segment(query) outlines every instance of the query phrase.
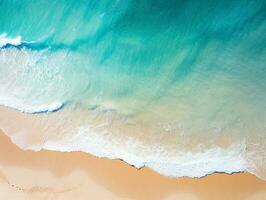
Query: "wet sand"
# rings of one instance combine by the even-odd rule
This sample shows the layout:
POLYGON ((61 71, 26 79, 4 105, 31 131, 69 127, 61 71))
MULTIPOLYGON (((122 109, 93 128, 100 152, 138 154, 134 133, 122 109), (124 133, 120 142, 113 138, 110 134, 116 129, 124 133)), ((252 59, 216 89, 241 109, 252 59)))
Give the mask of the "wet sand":
POLYGON ((240 173, 231 175, 223 174, 213 174, 200 179, 182 178, 177 179, 162 176, 147 168, 139 170, 119 160, 111 160, 103 158, 97 158, 81 152, 73 152, 69 153, 57 152, 43 150, 39 152, 27 151, 22 150, 12 143, 8 137, 1 132, 0 135, 0 199, 25 200, 37 199, 40 200, 47 199, 51 200, 55 199, 66 200, 70 199, 81 200, 95 199, 100 200, 118 199, 143 200, 159 200, 163 199, 168 200, 266 200, 266 181, 263 181, 248 173, 240 173))

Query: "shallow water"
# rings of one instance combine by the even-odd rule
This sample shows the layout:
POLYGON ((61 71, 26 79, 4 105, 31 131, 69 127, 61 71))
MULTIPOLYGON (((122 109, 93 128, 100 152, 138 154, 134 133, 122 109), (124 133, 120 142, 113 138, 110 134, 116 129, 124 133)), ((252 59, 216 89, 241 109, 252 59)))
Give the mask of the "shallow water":
MULTIPOLYGON (((148 166, 165 175, 199 177, 216 171, 229 173, 241 171, 248 171, 266 179, 266 54, 265 50, 266 44, 266 1, 230 1, 147 1, 78 1, 0 1, 0 104, 17 110, 23 121, 29 119, 36 124, 36 128, 16 126, 16 136, 6 131, 15 143, 21 147, 37 150, 43 148, 64 151, 82 151, 111 158, 120 158, 137 167, 148 166)), ((11 126, 5 119, 1 119, 0 126, 6 130, 11 126)))

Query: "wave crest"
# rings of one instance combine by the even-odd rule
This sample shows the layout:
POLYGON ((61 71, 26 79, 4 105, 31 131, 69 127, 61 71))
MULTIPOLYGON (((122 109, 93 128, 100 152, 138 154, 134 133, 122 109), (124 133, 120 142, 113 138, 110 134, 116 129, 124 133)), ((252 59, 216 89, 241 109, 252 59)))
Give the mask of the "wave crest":
POLYGON ((4 33, 0 35, 0 48, 1 48, 7 45, 12 45, 16 46, 20 45, 22 40, 20 39, 22 39, 21 36, 17 36, 13 38, 9 37, 8 37, 6 33, 4 33))

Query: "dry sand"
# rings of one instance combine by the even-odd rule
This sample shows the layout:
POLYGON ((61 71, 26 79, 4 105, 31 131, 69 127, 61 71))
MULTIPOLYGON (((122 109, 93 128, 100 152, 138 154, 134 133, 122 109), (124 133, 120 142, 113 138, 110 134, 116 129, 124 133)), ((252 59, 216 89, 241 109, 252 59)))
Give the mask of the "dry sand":
POLYGON ((168 200, 266 200, 266 182, 259 179, 254 176, 247 173, 240 173, 231 175, 221 174, 214 174, 200 179, 182 178, 176 179, 162 176, 147 168, 139 170, 119 160, 113 160, 97 158, 84 153, 77 152, 67 153, 48 151, 32 152, 34 151, 23 151, 13 144, 8 137, 1 132, 0 135, 0 199, 13 200, 41 200, 46 199, 52 200, 56 199, 65 200, 71 199, 78 200, 107 200, 114 199, 147 200, 159 200, 163 199, 168 200))

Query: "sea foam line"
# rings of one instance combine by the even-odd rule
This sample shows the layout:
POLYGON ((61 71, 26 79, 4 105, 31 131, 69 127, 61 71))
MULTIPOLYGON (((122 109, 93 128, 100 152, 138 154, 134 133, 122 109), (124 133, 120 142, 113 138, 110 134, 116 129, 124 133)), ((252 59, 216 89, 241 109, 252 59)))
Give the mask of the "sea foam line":
POLYGON ((22 40, 21 36, 13 37, 15 38, 8 37, 6 33, 4 33, 0 35, 0 48, 1 48, 9 44, 9 45, 13 45, 16 46, 21 45, 22 41, 21 38, 22 40))
POLYGON ((158 146, 156 144, 144 145, 141 141, 124 139, 114 141, 109 134, 104 136, 93 130, 90 126, 80 127, 69 132, 71 134, 62 135, 61 140, 49 138, 42 144, 27 144, 23 142, 23 134, 9 135, 7 131, 1 126, 2 130, 10 137, 12 142, 24 150, 31 150, 35 151, 46 150, 62 152, 74 152, 78 151, 87 153, 101 158, 118 159, 123 161, 139 169, 145 167, 147 167, 157 172, 162 175, 178 178, 183 177, 200 178, 215 173, 225 173, 230 174, 242 172, 248 172, 264 180, 266 178, 259 175, 248 166, 245 158, 246 144, 245 140, 239 142, 231 145, 228 149, 223 149, 220 147, 215 147, 202 152, 194 153, 182 151, 174 155, 168 154, 168 152, 160 153, 162 151, 156 151, 151 154, 151 150, 155 149, 156 150, 158 146), (142 148, 141 151, 134 151, 139 149, 142 148))
POLYGON ((162 154, 156 150, 158 146, 154 145, 144 145, 141 141, 128 139, 124 139, 113 141, 108 135, 102 136, 95 131, 88 127, 84 129, 80 127, 79 131, 62 138, 58 141, 47 140, 39 149, 43 149, 55 151, 68 152, 79 151, 88 153, 98 157, 102 157, 112 159, 120 159, 133 166, 140 169, 141 168, 146 167, 150 168, 164 176, 177 177, 185 177, 199 178, 217 172, 230 174, 240 172, 247 171, 247 165, 244 157, 245 147, 245 143, 241 142, 237 144, 234 144, 227 149, 223 149, 219 147, 213 148, 200 153, 182 152, 172 155, 167 152, 167 151, 162 154), (150 152, 151 148, 155 150, 153 153, 150 152))
POLYGON ((3 103, 5 102, 1 101, 1 97, 0 99, 0 105, 2 106, 9 107, 13 109, 17 110, 24 113, 34 114, 38 114, 52 112, 56 112, 62 109, 65 105, 65 103, 60 102, 56 102, 49 104, 45 104, 33 106, 20 105, 13 102, 14 103, 3 103))

